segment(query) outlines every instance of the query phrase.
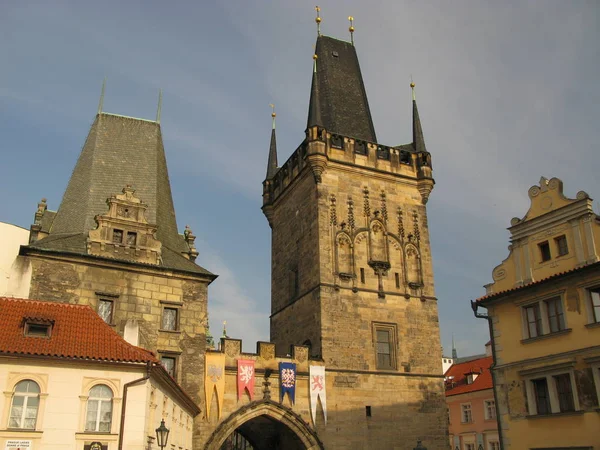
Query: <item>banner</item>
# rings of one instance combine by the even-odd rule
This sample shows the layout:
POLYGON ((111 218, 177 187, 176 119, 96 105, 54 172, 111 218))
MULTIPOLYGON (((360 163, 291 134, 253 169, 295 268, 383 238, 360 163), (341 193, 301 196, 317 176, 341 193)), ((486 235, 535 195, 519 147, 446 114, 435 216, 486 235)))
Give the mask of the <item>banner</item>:
POLYGON ((318 401, 318 397, 320 399, 323 411, 325 425, 327 422, 326 389, 325 378, 325 366, 309 366, 309 378, 311 413, 313 422, 316 426, 316 417, 318 401))
POLYGON ((218 353, 206 352, 205 369, 205 386, 206 408, 206 418, 209 419, 213 394, 215 392, 217 397, 218 417, 216 418, 220 419, 222 410, 225 385, 225 355, 222 353, 218 353))
POLYGON ((288 393, 292 404, 294 404, 295 400, 296 374, 296 363, 279 362, 280 390, 280 402, 282 402, 286 392, 288 393))
POLYGON ((242 396, 246 388, 248 392, 251 400, 253 400, 255 379, 255 360, 246 360, 238 359, 237 363, 238 369, 237 375, 238 397, 238 401, 242 396))

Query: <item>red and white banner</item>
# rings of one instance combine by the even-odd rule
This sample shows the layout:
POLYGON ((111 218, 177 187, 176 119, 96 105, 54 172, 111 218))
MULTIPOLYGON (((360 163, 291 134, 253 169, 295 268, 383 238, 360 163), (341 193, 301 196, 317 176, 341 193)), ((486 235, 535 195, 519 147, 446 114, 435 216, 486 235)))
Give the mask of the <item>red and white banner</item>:
POLYGON ((253 400, 255 379, 255 360, 246 360, 238 359, 237 383, 238 387, 238 401, 242 396, 245 390, 247 390, 251 400, 253 400))
POLYGON ((326 389, 325 380, 325 366, 310 366, 309 371, 309 381, 310 393, 311 413, 313 422, 316 426, 316 418, 318 399, 320 398, 321 405, 323 410, 324 419, 325 425, 327 422, 326 389))

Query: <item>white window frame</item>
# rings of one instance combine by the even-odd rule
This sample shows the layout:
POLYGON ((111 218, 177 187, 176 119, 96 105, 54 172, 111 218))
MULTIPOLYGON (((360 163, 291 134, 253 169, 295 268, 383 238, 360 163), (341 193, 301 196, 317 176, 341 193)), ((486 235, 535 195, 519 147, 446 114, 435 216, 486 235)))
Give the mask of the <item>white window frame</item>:
POLYGON ((569 330, 568 318, 566 312, 564 297, 564 292, 561 291, 520 304, 522 321, 522 330, 523 340, 537 339, 541 337, 555 335, 569 330), (564 328, 555 332, 550 332, 549 313, 546 302, 555 298, 559 298, 561 306, 564 323, 564 328), (529 337, 528 321, 526 308, 534 305, 538 304, 541 320, 541 327, 540 334, 534 337, 529 337))
POLYGON ((600 285, 596 283, 590 286, 584 286, 585 292, 585 299, 586 309, 588 317, 588 324, 591 325, 600 324, 600 312, 597 317, 595 316, 592 301, 593 301, 592 296, 592 292, 600 292, 600 285))
POLYGON ((469 401, 468 403, 461 403, 460 408, 461 418, 461 422, 462 424, 466 424, 473 423, 473 416, 472 405, 469 401), (463 407, 467 407, 468 405, 469 417, 470 420, 466 421, 464 419, 464 411, 467 410, 463 407))
POLYGON ((484 414, 485 420, 496 420, 496 409, 495 400, 493 399, 487 399, 489 400, 484 400, 483 404, 484 410, 484 414), (493 418, 488 412, 490 411, 489 406, 490 403, 491 405, 491 411, 493 411, 493 418))
POLYGON ((90 388, 88 393, 88 397, 86 402, 85 415, 85 423, 84 428, 85 432, 90 433, 111 433, 113 426, 113 421, 115 408, 114 401, 115 393, 113 389, 109 385, 102 383, 97 383, 90 388), (111 403, 110 416, 110 423, 108 431, 101 431, 99 430, 101 419, 100 421, 101 416, 102 406, 103 403, 111 403), (95 426, 93 430, 87 428, 88 407, 91 402, 97 402, 97 413, 95 422, 95 426), (111 395, 110 399, 102 397, 91 397, 91 390, 99 386, 103 386, 110 390, 111 395))
POLYGON ((8 429, 28 430, 32 431, 36 430, 40 410, 41 396, 41 388, 39 383, 31 379, 27 378, 20 380, 14 385, 11 398, 8 420, 8 429), (38 399, 38 404, 36 408, 36 414, 33 427, 25 427, 24 424, 26 417, 28 402, 29 399, 34 397, 38 399), (22 397, 23 401, 21 415, 18 426, 14 427, 9 426, 14 406, 14 401, 15 397, 22 397), (17 385, 27 381, 31 382, 37 385, 38 391, 37 393, 21 392, 17 392, 16 389, 17 385))
POLYGON ((525 371, 519 372, 524 378, 526 386, 526 392, 529 415, 538 415, 535 397, 535 392, 532 380, 536 379, 545 378, 547 383, 550 405, 551 414, 561 414, 557 389, 554 377, 558 375, 569 374, 571 385, 571 390, 573 397, 574 411, 580 411, 580 406, 579 402, 576 382, 573 368, 575 363, 570 363, 562 364, 525 371))
POLYGON ((600 399, 600 357, 593 357, 591 358, 586 358, 583 360, 589 364, 592 371, 593 377, 594 382, 596 390, 597 398, 600 399))

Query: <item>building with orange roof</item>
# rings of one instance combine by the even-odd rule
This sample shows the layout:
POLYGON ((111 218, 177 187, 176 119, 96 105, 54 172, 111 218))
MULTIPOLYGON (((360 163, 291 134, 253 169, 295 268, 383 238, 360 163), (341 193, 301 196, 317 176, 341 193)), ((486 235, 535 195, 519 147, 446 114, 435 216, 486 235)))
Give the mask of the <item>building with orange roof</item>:
POLYGON ((487 319, 490 327, 494 363, 490 366, 498 405, 500 443, 504 449, 600 449, 599 429, 600 362, 600 219, 593 211, 591 197, 581 190, 574 199, 564 196, 562 182, 557 178, 547 179, 542 177, 539 184, 529 188, 530 208, 524 217, 511 219, 509 256, 492 271, 493 283, 486 285, 486 295, 471 303, 476 316, 487 319), (480 307, 487 310, 487 314, 480 313, 480 307))
POLYGON ((152 446, 156 429, 164 417, 170 420, 170 442, 180 449, 192 449, 192 420, 200 411, 198 407, 167 372, 153 353, 129 343, 120 336, 89 306, 0 297, 0 383, 5 395, 0 398, 0 448, 18 448, 31 450, 52 449, 92 449, 94 443, 104 450, 130 449, 137 450, 156 448, 152 446))
POLYGON ((492 363, 491 350, 486 345, 486 356, 454 364, 445 372, 446 398, 449 416, 449 433, 450 443, 453 450, 500 450, 496 416, 496 408, 490 367, 492 363))

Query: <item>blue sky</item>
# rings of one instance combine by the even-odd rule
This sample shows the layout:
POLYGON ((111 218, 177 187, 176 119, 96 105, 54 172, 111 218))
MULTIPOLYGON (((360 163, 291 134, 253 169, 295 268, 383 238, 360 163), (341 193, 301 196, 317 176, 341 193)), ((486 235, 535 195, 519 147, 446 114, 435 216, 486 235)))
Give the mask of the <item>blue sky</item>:
MULTIPOLYGON (((270 229, 260 210, 271 124, 269 103, 276 104, 279 159, 283 162, 303 139, 309 96, 313 47, 316 35, 313 4, 302 1, 159 2, 155 1, 0 1, 0 206, 0 220, 28 228, 39 199, 47 196, 50 209, 57 208, 96 111, 102 79, 108 77, 104 111, 149 119, 155 118, 159 87, 164 93, 161 121, 179 227, 189 224, 198 237, 199 263, 220 276, 208 289, 212 334, 219 335, 223 319, 228 321, 228 334, 244 339, 245 350, 253 351, 256 340, 267 340, 270 297, 270 229)), ((483 285, 491 281, 491 270, 507 256, 509 219, 524 215, 528 207, 527 189, 543 176, 562 178, 567 196, 585 189, 592 197, 600 195, 597 175, 600 107, 600 8, 595 1, 496 2, 336 1, 322 1, 322 33, 347 39, 348 15, 355 16, 355 39, 379 142, 392 146, 411 141, 410 75, 414 78, 426 143, 432 155, 436 185, 428 204, 428 209, 442 339, 448 353, 453 332, 460 355, 481 353, 488 338, 486 322, 473 317, 468 301, 483 294, 483 285)))

